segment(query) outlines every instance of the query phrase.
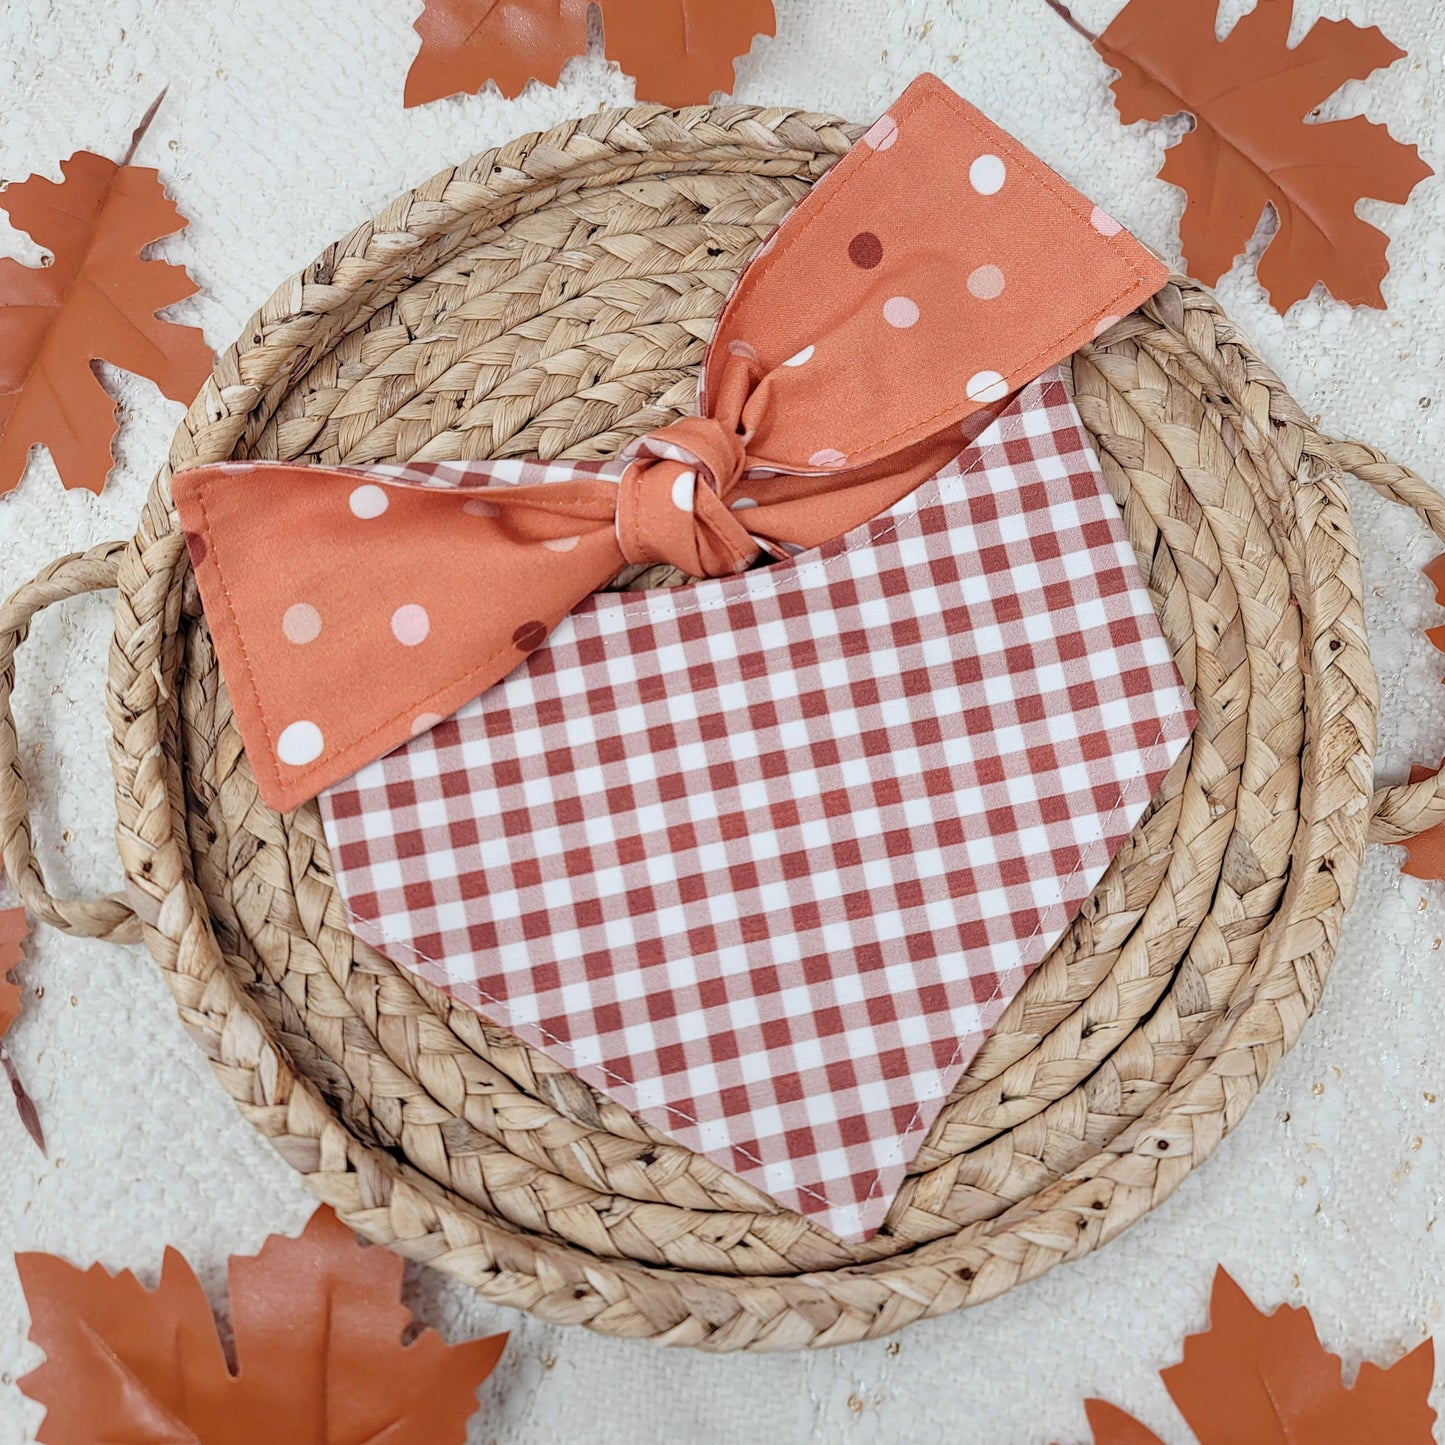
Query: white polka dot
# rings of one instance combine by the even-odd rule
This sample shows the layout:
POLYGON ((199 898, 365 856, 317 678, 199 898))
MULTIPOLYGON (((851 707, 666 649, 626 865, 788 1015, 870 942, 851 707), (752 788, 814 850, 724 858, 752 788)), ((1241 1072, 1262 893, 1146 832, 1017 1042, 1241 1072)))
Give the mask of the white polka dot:
POLYGON ((349 499, 350 509, 356 517, 366 520, 374 519, 380 516, 387 510, 389 503, 387 492, 381 487, 374 484, 365 484, 353 489, 349 499))
POLYGON ((287 608, 282 620, 282 630, 288 641, 298 645, 303 645, 314 641, 321 631, 322 625, 321 616, 315 607, 306 603, 296 603, 287 608))
POLYGON ((737 511, 755 508, 759 505, 755 498, 747 497, 741 497, 730 504, 730 510, 737 511))
POLYGON ((734 340, 729 343, 728 349, 730 354, 750 360, 758 360, 758 354, 755 348, 748 342, 741 340, 734 340))
POLYGON ((541 544, 547 550, 560 553, 570 551, 576 548, 580 540, 580 536, 572 536, 544 539, 541 544))
POLYGON ((425 640, 430 630, 430 618, 425 608, 417 604, 407 604, 400 607, 392 614, 391 629, 396 639, 405 646, 417 646, 425 640))
POLYGON ((901 329, 907 329, 916 324, 920 316, 919 306, 911 299, 903 296, 896 296, 887 300, 883 307, 883 316, 889 325, 901 329))
POLYGON ((879 118, 865 134, 863 138, 864 143, 876 151, 885 151, 897 142, 899 127, 891 115, 885 114, 879 118))
POLYGON ((801 367, 811 360, 815 353, 814 345, 808 345, 782 364, 787 367, 801 367))
POLYGON ((276 748, 278 760, 290 766, 299 767, 312 762, 321 755, 324 747, 323 735, 317 725, 310 721, 303 720, 292 723, 283 730, 278 739, 276 748))
POLYGON ((1121 224, 1111 216, 1096 205, 1091 212, 1091 224, 1096 231, 1107 237, 1116 235, 1123 229, 1121 224))
POLYGON ((411 723, 411 736, 417 737, 435 727, 444 720, 443 716, 433 713, 421 713, 411 723))
POLYGON ((1006 379, 998 372, 985 370, 974 374, 966 383, 966 393, 969 399, 977 402, 988 403, 1000 400, 1008 394, 1009 389, 1006 379))
POLYGON ((811 466, 823 469, 835 470, 843 466, 847 460, 846 453, 828 447, 817 451, 810 457, 809 462, 811 466))
POLYGON ((994 195, 1003 187, 1006 177, 1006 166, 1001 158, 993 154, 984 154, 976 158, 971 165, 969 175, 971 184, 976 192, 985 195, 994 195))
POLYGON ((1093 331, 1093 337, 1098 338, 1124 318, 1116 315, 1106 315, 1099 320, 1093 331))
POLYGON ((679 474, 673 484, 671 491, 671 499, 675 507, 681 511, 691 513, 694 509, 694 499, 697 476, 695 471, 686 471, 679 474))
POLYGON ((991 300, 1001 295, 1005 288, 1005 278, 1001 268, 991 264, 986 264, 973 270, 967 279, 967 287, 970 293, 978 299, 991 300))

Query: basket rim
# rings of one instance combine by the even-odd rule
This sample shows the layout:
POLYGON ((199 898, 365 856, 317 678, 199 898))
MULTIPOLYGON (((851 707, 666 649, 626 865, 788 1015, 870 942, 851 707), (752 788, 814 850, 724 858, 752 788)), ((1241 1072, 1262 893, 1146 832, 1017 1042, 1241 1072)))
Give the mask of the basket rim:
POLYGON ((621 108, 520 138, 441 172, 338 241, 272 295, 224 354, 181 425, 121 563, 108 701, 127 890, 182 1014, 240 1106, 303 1173, 307 1186, 366 1236, 467 1279, 490 1299, 614 1333, 719 1349, 772 1349, 833 1343, 885 1333, 912 1319, 979 1302, 1108 1240, 1164 1199, 1237 1121, 1313 1010, 1362 861, 1371 790, 1375 707, 1349 506, 1328 445, 1207 294, 1180 277, 1141 312, 1183 368, 1194 367, 1280 464, 1281 548, 1305 624, 1305 742, 1301 756, 1300 822, 1289 879, 1251 977, 1262 986, 1240 1001, 1169 1089, 1116 1142, 1021 1207, 880 1261, 788 1275, 729 1276, 604 1256, 473 1213, 464 1219, 435 1182, 353 1137, 275 1039, 225 964, 186 846, 178 679, 188 561, 169 495, 175 467, 225 458, 252 441, 287 389, 354 319, 461 239, 552 194, 682 169, 810 166, 819 175, 864 128, 811 112, 730 105, 674 111, 656 106, 621 108), (678 1300, 676 1324, 662 1329, 631 1301, 663 1286, 678 1300), (819 1293, 846 1305, 830 1315, 819 1293))

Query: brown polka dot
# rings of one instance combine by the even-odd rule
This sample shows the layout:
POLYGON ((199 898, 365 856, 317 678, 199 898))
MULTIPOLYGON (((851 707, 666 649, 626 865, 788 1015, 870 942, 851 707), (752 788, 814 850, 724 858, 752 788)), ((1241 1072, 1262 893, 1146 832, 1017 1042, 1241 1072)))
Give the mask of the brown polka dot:
POLYGON ((883 258, 883 244, 875 233, 865 231, 856 235, 849 244, 848 253, 850 260, 861 269, 872 269, 878 266, 883 258))
POLYGON ((512 641, 519 650, 529 653, 542 643, 547 635, 547 628, 539 621, 530 621, 517 628, 513 635, 512 641))
POLYGON ((207 558, 208 550, 204 539, 200 534, 189 532, 185 532, 184 539, 194 567, 198 566, 207 558))

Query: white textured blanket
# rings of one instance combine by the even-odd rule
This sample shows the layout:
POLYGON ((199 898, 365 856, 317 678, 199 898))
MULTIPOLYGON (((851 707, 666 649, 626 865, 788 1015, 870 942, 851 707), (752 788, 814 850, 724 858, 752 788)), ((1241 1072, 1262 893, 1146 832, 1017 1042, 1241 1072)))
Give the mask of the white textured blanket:
MULTIPOLYGON (((806 1356, 711 1358, 610 1341, 481 1307, 433 1276, 417 1290, 424 1314, 456 1335, 511 1329, 513 1343, 482 1396, 471 1445, 949 1441, 949 1445, 1038 1445, 1087 1439, 1081 1398, 1100 1393, 1137 1412, 1170 1445, 1190 1440, 1155 1374, 1202 1323, 1212 1268, 1222 1261, 1260 1302, 1308 1302, 1328 1347, 1386 1363, 1440 1325, 1445 1278, 1441 1147, 1445 1139, 1445 889, 1400 877, 1397 852, 1372 855, 1322 1008, 1240 1128, 1170 1202, 1105 1250, 981 1310, 912 1328, 896 1340, 806 1356)), ((535 88, 515 103, 491 95, 401 110, 419 0, 225 0, 8 0, 0 16, 0 176, 58 175, 58 161, 80 147, 119 156, 136 119, 165 84, 171 93, 138 158, 159 167, 193 225, 160 251, 188 265, 203 293, 177 312, 223 348, 277 282, 391 197, 466 154, 579 112, 632 99, 632 84, 597 58, 573 62, 559 90, 535 88)), ((165 1244, 180 1246, 219 1295, 226 1256, 301 1225, 312 1206, 295 1175, 237 1116, 181 1028, 166 989, 145 951, 74 942, 41 932, 20 975, 32 996, 10 1045, 45 1119, 54 1157, 45 1164, 0 1104, 0 1445, 32 1441, 41 1417, 13 1382, 38 1360, 9 1253, 24 1247, 156 1275, 165 1244)), ((777 0, 779 35, 742 62, 738 98, 872 116, 921 69, 935 70, 1173 261, 1181 195, 1155 179, 1166 128, 1118 126, 1098 57, 1040 0, 777 0)), ((1280 319, 1242 268, 1218 288, 1223 304, 1324 427, 1367 438, 1428 473, 1445 471, 1445 183, 1425 182, 1406 210, 1366 202, 1361 212, 1393 234, 1385 313, 1311 299, 1280 319)), ((44 616, 23 653, 17 712, 40 819, 39 849, 56 888, 84 894, 118 886, 101 695, 109 616, 98 599, 44 616)), ((1445 617, 1416 569, 1434 553, 1416 520, 1362 495, 1358 510, 1385 715, 1382 779, 1445 749, 1445 661, 1419 638, 1445 617)), ((37 455, 21 488, 0 500, 0 587, 8 592, 56 554, 129 533, 180 412, 148 383, 120 378, 119 466, 103 496, 61 491, 48 457, 37 455)), ((1297 35, 1321 12, 1379 24, 1411 57, 1366 86, 1349 86, 1325 113, 1368 112, 1445 168, 1445 11, 1430 0, 1298 0, 1297 35)), ((1121 0, 1074 0, 1077 15, 1099 30, 1121 0)), ((34 259, 30 243, 0 228, 0 250, 34 259)), ((1223 0, 1230 21, 1247 0, 1223 0)))

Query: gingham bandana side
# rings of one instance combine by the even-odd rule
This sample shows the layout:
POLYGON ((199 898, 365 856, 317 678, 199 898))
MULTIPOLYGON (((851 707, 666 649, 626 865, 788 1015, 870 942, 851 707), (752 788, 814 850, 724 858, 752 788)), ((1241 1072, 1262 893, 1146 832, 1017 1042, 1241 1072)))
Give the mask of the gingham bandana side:
POLYGON ((668 591, 596 594, 516 671, 447 721, 321 796, 338 884, 360 937, 568 1067, 639 1116, 847 1240, 876 1231, 932 1121, 989 1030, 1088 895, 1186 743, 1195 718, 1092 449, 1056 372, 1027 387, 957 460, 888 512, 830 543, 763 570, 668 591))

